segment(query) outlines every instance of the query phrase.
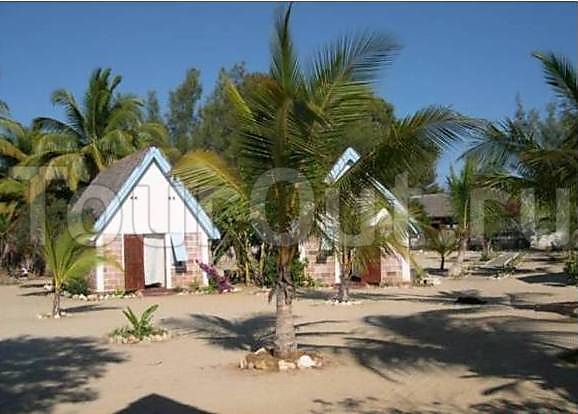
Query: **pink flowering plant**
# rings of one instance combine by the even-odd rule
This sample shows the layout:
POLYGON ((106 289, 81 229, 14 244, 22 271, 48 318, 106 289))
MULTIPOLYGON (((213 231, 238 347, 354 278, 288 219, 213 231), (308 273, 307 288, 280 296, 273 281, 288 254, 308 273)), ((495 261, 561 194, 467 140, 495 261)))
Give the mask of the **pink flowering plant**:
POLYGON ((203 263, 197 260, 196 262, 203 271, 207 274, 209 281, 209 285, 214 287, 220 293, 232 292, 233 288, 227 276, 225 275, 220 275, 218 271, 215 266, 203 263))

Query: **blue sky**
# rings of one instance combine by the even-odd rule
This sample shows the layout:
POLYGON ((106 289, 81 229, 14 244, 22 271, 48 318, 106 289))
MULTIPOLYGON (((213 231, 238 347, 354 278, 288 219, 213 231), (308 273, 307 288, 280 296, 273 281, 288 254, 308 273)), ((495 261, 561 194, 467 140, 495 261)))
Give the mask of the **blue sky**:
MULTIPOLYGON (((249 70, 262 71, 267 69, 269 43, 274 3, 0 3, 0 98, 10 105, 13 117, 25 123, 40 115, 61 116, 60 110, 51 106, 49 98, 52 90, 64 87, 79 95, 84 89, 90 72, 97 67, 109 67, 123 76, 122 91, 144 95, 148 89, 156 89, 163 105, 169 90, 181 81, 187 67, 200 68, 205 92, 210 92, 220 67, 244 61, 249 70)), ((404 115, 430 104, 448 105, 468 115, 495 120, 513 114, 517 92, 528 107, 541 108, 554 97, 543 81, 540 66, 529 55, 534 50, 550 50, 567 55, 576 63, 577 45, 577 3, 297 3, 294 10, 293 29, 296 44, 302 57, 310 56, 319 46, 341 34, 367 29, 392 33, 404 47, 376 87, 377 93, 393 103, 398 115, 404 115)), ((439 180, 443 182, 450 164, 462 151, 462 145, 443 155, 439 168, 439 180)))

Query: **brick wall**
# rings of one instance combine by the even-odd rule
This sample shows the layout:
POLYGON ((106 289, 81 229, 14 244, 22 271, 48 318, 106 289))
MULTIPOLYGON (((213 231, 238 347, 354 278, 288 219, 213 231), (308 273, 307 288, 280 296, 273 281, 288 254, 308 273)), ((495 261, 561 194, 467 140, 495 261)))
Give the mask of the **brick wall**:
MULTIPOLYGON (((173 287, 188 287, 195 280, 199 285, 202 284, 202 272, 199 266, 196 262, 196 260, 203 262, 202 255, 202 250, 200 234, 198 233, 185 233, 185 244, 187 255, 186 272, 182 273, 176 273, 174 266, 171 270, 172 276, 172 283, 173 287)), ((210 263, 210 249, 209 251, 209 265, 210 263)))
POLYGON ((335 283, 335 257, 333 254, 329 254, 326 258, 325 263, 320 263, 318 259, 319 253, 319 238, 311 237, 303 243, 301 247, 303 252, 302 258, 303 257, 307 259, 306 273, 311 277, 323 283, 323 284, 332 285, 335 283))
MULTIPOLYGON (((109 263, 103 264, 104 291, 124 290, 125 284, 124 272, 122 268, 123 262, 123 237, 122 233, 117 235, 103 235, 103 244, 98 249, 100 254, 105 254, 117 262, 117 267, 109 263)), ((94 288, 96 289, 96 280, 94 288)))
POLYGON ((381 285, 393 286, 397 286, 405 283, 402 278, 401 269, 401 264, 397 256, 393 255, 382 255, 380 260, 381 276, 381 285))

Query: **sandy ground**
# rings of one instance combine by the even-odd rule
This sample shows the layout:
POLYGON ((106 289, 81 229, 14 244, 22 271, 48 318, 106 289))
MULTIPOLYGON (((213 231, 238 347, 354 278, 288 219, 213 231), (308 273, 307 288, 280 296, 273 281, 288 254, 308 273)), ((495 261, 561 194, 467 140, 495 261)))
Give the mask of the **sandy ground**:
MULTIPOLYGON (((39 320, 36 315, 50 310, 50 298, 35 286, 0 286, 0 413, 41 412, 68 413, 344 413, 369 413, 578 412, 578 368, 560 363, 555 355, 562 350, 578 346, 577 320, 554 313, 533 311, 533 304, 576 300, 576 288, 565 285, 560 266, 545 256, 523 262, 523 271, 508 279, 497 280, 474 275, 461 280, 444 280, 440 286, 428 288, 378 288, 354 291, 354 297, 362 303, 348 307, 327 305, 324 300, 333 292, 326 290, 302 292, 294 306, 301 347, 318 349, 331 360, 323 370, 271 373, 240 371, 236 366, 246 351, 266 340, 273 321, 273 305, 268 304, 265 295, 252 290, 228 295, 155 297, 97 302, 63 301, 71 316, 60 320, 39 320), (139 311, 156 302, 160 307, 155 320, 183 335, 167 342, 135 345, 108 345, 102 338, 113 329, 125 324, 120 310, 128 305, 139 311), (456 295, 471 290, 490 302, 486 306, 464 306, 453 304, 456 295)), ((432 255, 421 255, 422 263, 438 265, 432 255)))

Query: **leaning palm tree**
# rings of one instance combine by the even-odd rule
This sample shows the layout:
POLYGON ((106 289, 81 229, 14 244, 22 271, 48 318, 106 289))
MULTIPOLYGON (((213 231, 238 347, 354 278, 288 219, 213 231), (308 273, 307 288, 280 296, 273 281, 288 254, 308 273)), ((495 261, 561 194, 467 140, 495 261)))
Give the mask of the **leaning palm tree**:
POLYGON ((119 75, 111 77, 111 69, 97 69, 91 76, 88 87, 80 104, 70 92, 61 89, 54 92, 52 96, 52 103, 65 109, 66 121, 43 117, 37 118, 32 122, 34 127, 48 133, 38 144, 36 155, 27 162, 33 165, 45 165, 52 168, 46 169, 46 179, 60 178, 66 179, 71 190, 75 191, 79 182, 87 182, 99 172, 108 167, 111 162, 128 154, 143 145, 154 144, 164 146, 167 139, 166 131, 161 125, 143 122, 141 110, 142 102, 134 96, 120 94, 116 91, 122 79, 119 75))
POLYGON ((87 276, 99 263, 110 262, 115 265, 117 265, 106 257, 98 254, 95 247, 91 245, 90 240, 91 234, 86 232, 78 225, 65 229, 61 232, 57 232, 48 225, 44 225, 44 244, 42 250, 43 256, 48 270, 52 278, 53 290, 53 297, 52 316, 56 318, 61 316, 60 298, 63 287, 66 283, 76 278, 82 278, 87 276))
MULTIPOLYGON (((335 161, 330 155, 336 143, 344 138, 346 126, 366 116, 368 105, 374 98, 370 87, 384 65, 390 62, 398 48, 388 35, 372 34, 344 38, 325 47, 304 70, 296 54, 289 28, 291 9, 291 5, 277 14, 269 73, 253 88, 242 95, 232 84, 227 88, 240 120, 238 168, 233 169, 217 154, 197 151, 188 154, 176 168, 175 174, 195 192, 202 195, 205 203, 216 203, 226 211, 230 208, 243 212, 242 220, 250 220, 277 261, 277 277, 269 299, 276 298, 275 353, 283 358, 297 349, 292 310, 294 291, 289 266, 298 251, 298 244, 311 235, 324 209, 326 191, 331 184, 326 179, 335 161)), ((458 117, 441 110, 432 109, 401 121, 375 150, 364 158, 361 166, 352 168, 355 172, 340 180, 339 188, 352 188, 372 181, 366 172, 384 173, 391 166, 380 162, 396 152, 390 161, 399 171, 410 165, 411 147, 422 141, 439 142, 454 138, 456 131, 461 128, 458 117)))

